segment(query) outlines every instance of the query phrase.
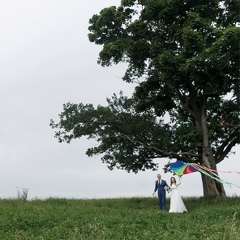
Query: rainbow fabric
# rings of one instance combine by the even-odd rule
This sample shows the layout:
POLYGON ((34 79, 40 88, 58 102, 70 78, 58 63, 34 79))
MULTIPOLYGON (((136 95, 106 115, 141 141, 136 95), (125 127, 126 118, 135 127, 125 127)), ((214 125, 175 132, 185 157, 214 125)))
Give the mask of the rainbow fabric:
POLYGON ((185 163, 179 160, 178 159, 175 163, 171 163, 169 164, 172 171, 178 176, 183 176, 181 175, 192 173, 197 171, 196 168, 195 168, 189 163, 185 163))
POLYGON ((240 174, 240 172, 228 171, 217 171, 203 166, 199 164, 193 163, 182 162, 181 160, 177 160, 177 161, 173 163, 170 163, 166 166, 169 166, 171 170, 169 171, 172 172, 178 176, 182 176, 182 175, 191 173, 195 172, 199 172, 221 183, 229 186, 233 185, 239 188, 240 188, 238 185, 231 183, 225 181, 219 177, 218 172, 229 173, 235 173, 240 174))

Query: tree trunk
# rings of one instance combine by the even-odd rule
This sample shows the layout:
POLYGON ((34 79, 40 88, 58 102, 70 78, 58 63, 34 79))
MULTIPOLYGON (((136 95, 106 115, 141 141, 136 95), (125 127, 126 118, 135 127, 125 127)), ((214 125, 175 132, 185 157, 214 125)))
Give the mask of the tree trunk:
MULTIPOLYGON (((203 147, 202 150, 202 159, 203 165, 214 170, 217 170, 216 163, 213 154, 212 149, 209 142, 209 136, 207 124, 207 116, 203 106, 201 113, 201 120, 202 140, 203 147)), ((204 197, 211 196, 222 197, 226 197, 226 194, 223 186, 224 185, 219 182, 215 180, 210 177, 203 174, 201 174, 202 176, 203 189, 204 197)))
MULTIPOLYGON (((203 187, 203 193, 204 197, 214 196, 217 197, 226 197, 226 194, 223 186, 224 185, 219 182, 215 180, 210 177, 203 174, 201 174, 203 187)), ((211 159, 213 160, 209 160, 209 157, 203 156, 205 159, 203 163, 203 165, 209 168, 216 170, 216 166, 214 158, 211 159)))
POLYGON ((203 193, 204 197, 214 196, 215 197, 226 197, 226 194, 223 185, 220 183, 203 174, 200 175, 202 175, 203 193))
MULTIPOLYGON (((190 98, 188 103, 182 102, 182 105, 189 113, 194 118, 196 127, 198 129, 200 137, 202 138, 202 159, 199 161, 206 167, 215 170, 217 170, 216 163, 211 146, 209 140, 209 135, 207 119, 206 107, 207 101, 207 97, 203 94, 201 100, 199 97, 199 101, 195 101, 192 99, 195 99, 190 97, 190 98)), ((226 194, 224 189, 223 184, 222 184, 209 176, 207 176, 201 173, 203 187, 203 191, 204 197, 210 196, 221 197, 226 197, 226 194)), ((190 95, 195 96, 195 92, 193 90, 190 95)), ((213 176, 216 178, 219 175, 216 173, 217 176, 213 176)))

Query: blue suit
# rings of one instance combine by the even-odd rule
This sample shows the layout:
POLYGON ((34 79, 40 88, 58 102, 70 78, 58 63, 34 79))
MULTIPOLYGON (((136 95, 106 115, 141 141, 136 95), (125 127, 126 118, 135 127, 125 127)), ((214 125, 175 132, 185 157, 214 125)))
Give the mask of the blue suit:
POLYGON ((154 192, 158 191, 158 198, 159 206, 161 210, 166 210, 166 192, 164 188, 165 186, 169 187, 168 186, 165 180, 161 180, 161 184, 159 184, 159 180, 158 179, 155 183, 155 187, 154 192))

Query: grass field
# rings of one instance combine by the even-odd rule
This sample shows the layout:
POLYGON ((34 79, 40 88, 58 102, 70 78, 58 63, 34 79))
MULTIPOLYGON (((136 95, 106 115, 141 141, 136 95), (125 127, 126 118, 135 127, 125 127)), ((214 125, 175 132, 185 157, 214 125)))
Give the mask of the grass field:
MULTIPOLYGON (((231 198, 221 199, 185 198, 184 201, 189 212, 181 214, 170 213, 167 211, 159 211, 157 202, 157 198, 130 198, 108 199, 59 199, 51 198, 44 200, 35 199, 37 200, 26 201, 19 199, 0 199, 0 240, 6 240, 16 239, 27 240, 31 239, 38 240, 58 240, 62 239, 66 240, 81 239, 107 239, 111 240, 120 239, 153 239, 176 240, 174 239, 205 240, 221 240, 219 239, 231 240, 240 239, 240 197, 233 197, 231 198)), ((167 200, 167 206, 169 206, 169 200, 167 200)))

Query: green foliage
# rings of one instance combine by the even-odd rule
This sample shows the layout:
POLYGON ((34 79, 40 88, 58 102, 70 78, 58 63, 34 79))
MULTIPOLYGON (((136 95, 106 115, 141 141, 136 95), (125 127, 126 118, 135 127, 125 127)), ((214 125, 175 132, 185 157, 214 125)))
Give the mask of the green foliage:
MULTIPOLYGON (((58 239, 67 239, 71 240, 84 239, 156 239, 162 238, 168 240, 181 238, 194 240, 203 239, 215 240, 222 239, 228 240, 239 239, 240 224, 239 219, 239 198, 218 199, 189 198, 183 199, 189 212, 182 214, 174 214, 167 211, 160 213, 156 198, 97 199, 84 199, 80 200, 74 199, 56 199, 52 198, 44 200, 34 200, 23 203, 21 200, 13 199, 0 199, 0 206, 1 216, 0 221, 0 238, 12 240, 16 239, 20 240, 41 239, 47 240, 58 239)), ((167 206, 169 206, 169 199, 167 199, 167 206)))
POLYGON ((240 143, 239 107, 240 105, 239 82, 239 46, 240 28, 236 25, 240 23, 239 13, 240 1, 236 0, 213 1, 205 0, 198 1, 182 0, 122 0, 119 7, 113 6, 103 9, 89 20, 89 40, 94 43, 103 46, 99 56, 98 63, 105 67, 122 62, 127 63, 127 69, 123 78, 126 82, 137 82, 133 96, 129 98, 113 96, 112 100, 108 100, 108 106, 94 106, 90 104, 65 104, 58 124, 51 120, 51 126, 57 130, 55 135, 59 140, 69 142, 73 139, 86 136, 97 140, 98 146, 88 149, 87 155, 103 154, 102 160, 112 169, 116 167, 135 172, 147 169, 157 169, 154 158, 175 158, 190 162, 197 161, 213 168, 230 154, 232 148, 240 143), (169 122, 164 122, 166 114, 169 118, 169 122))
POLYGON ((167 151, 171 148, 168 142, 167 143, 169 129, 169 125, 165 124, 150 111, 148 111, 141 113, 136 112, 133 100, 122 96, 122 94, 118 99, 115 94, 112 99, 108 99, 108 106, 106 107, 100 106, 94 107, 90 104, 85 105, 81 104, 73 104, 69 103, 64 105, 64 110, 60 116, 61 120, 57 125, 52 120, 51 127, 61 129, 56 135, 60 142, 63 141, 69 142, 75 138, 79 138, 83 136, 94 139, 99 143, 97 146, 87 149, 86 153, 89 157, 98 154, 103 154, 102 161, 108 164, 109 169, 115 167, 136 172, 140 170, 153 169, 158 166, 152 162, 152 159, 165 155, 157 149, 161 146, 162 151, 167 151), (160 140, 159 136, 163 136, 160 140))

